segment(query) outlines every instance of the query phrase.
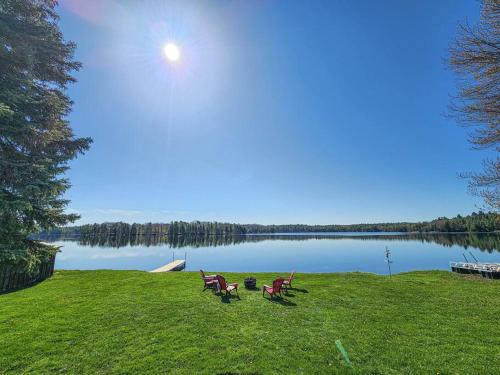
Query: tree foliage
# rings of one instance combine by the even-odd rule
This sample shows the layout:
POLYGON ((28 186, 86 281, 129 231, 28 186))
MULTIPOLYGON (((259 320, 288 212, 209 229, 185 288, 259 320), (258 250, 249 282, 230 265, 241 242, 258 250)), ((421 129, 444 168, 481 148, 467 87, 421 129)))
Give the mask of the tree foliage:
POLYGON ((80 69, 80 63, 73 59, 75 44, 64 40, 57 23, 58 17, 55 11, 56 0, 1 0, 0 8, 0 245, 4 251, 9 250, 20 257, 32 255, 34 247, 47 250, 44 246, 32 242, 27 238, 29 234, 42 229, 48 229, 74 221, 79 216, 63 212, 68 201, 61 197, 70 186, 68 179, 61 176, 68 168, 68 162, 87 149, 92 141, 88 138, 79 138, 74 135, 67 118, 73 104, 65 93, 68 84, 75 82, 72 72, 80 69))
POLYGON ((437 232, 445 233, 454 232, 491 232, 500 231, 500 215, 494 212, 477 212, 465 217, 460 215, 453 218, 442 217, 431 221, 411 223, 405 222, 391 223, 337 225, 316 225, 294 224, 272 225, 246 224, 237 224, 213 222, 189 222, 175 221, 168 224, 164 223, 129 224, 122 222, 96 224, 58 228, 49 232, 40 233, 41 235, 70 236, 78 236, 82 238, 101 240, 118 239, 118 241, 133 242, 140 238, 151 242, 150 237, 166 237, 173 238, 177 237, 216 236, 230 236, 246 234, 287 233, 364 232, 437 232))
MULTIPOLYGON (((451 105, 452 114, 458 119, 461 124, 473 128, 468 137, 474 149, 492 149, 496 155, 500 149, 500 13, 500 0, 482 0, 482 9, 479 24, 472 26, 465 24, 460 25, 457 38, 450 46, 449 65, 461 78, 461 83, 457 97, 451 105)), ((469 179, 469 188, 470 192, 483 198, 487 206, 497 210, 500 208, 500 159, 498 156, 493 159, 484 160, 482 172, 466 173, 462 175, 469 179)))

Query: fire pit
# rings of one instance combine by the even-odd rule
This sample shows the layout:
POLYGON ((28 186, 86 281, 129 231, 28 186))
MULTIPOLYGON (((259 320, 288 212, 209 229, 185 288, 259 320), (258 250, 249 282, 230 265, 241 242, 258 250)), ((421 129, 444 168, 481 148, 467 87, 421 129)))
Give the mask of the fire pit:
POLYGON ((244 282, 245 288, 250 289, 255 289, 256 287, 256 279, 252 277, 248 277, 250 278, 245 278, 244 282))

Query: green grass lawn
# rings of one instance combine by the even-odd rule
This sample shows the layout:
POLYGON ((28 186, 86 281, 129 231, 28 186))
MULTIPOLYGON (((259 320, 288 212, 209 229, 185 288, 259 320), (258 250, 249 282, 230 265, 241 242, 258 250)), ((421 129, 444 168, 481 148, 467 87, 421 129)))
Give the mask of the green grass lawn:
MULTIPOLYGON (((0 296, 0 373, 136 373, 211 374, 222 373, 295 374, 369 373, 398 374, 446 374, 500 374, 500 282, 465 277, 445 272, 414 272, 390 277, 358 273, 336 274, 299 274, 293 289, 284 301, 271 302, 258 291, 240 290, 241 300, 220 298, 209 291, 203 292, 199 274, 188 272, 154 274, 136 271, 58 271, 52 278, 33 287, 0 296), (334 344, 339 338, 348 352, 354 368, 350 369, 334 344)), ((272 281, 276 273, 256 274, 258 286, 272 281)), ((242 283, 245 274, 225 273, 227 281, 242 283)))

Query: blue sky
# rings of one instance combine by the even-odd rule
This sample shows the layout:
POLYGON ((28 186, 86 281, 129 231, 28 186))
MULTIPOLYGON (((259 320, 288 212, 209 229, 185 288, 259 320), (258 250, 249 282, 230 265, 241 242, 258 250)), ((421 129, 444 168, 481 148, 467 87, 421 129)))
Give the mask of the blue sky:
POLYGON ((77 43, 76 58, 83 63, 83 69, 75 75, 79 82, 68 89, 75 106, 69 118, 77 135, 93 137, 92 149, 71 163, 70 209, 83 215, 79 223, 114 221, 137 222, 183 220, 212 220, 247 223, 345 223, 422 220, 471 213, 479 202, 466 193, 466 182, 456 177, 458 172, 478 169, 484 153, 471 150, 464 130, 445 117, 450 96, 455 92, 456 78, 443 62, 459 21, 477 21, 479 9, 477 1, 368 1, 263 1, 90 1, 62 0, 59 10, 64 37, 77 43), (166 61, 162 47, 168 42, 175 42, 181 50, 181 59, 174 63, 166 61))

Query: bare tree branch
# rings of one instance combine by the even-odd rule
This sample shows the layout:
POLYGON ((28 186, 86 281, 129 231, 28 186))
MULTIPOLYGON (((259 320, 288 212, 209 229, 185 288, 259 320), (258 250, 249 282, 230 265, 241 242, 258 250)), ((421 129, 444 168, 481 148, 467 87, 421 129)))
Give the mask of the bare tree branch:
MULTIPOLYGON (((471 26, 467 23, 460 25, 457 37, 449 46, 449 65, 461 78, 457 96, 452 101, 449 107, 451 115, 463 126, 474 128, 468 134, 472 147, 477 150, 492 149, 496 152, 500 151, 500 7, 500 0, 482 0, 482 5, 480 21, 477 25, 471 26)), ((478 173, 465 173, 460 176, 469 179, 469 191, 473 194, 483 198, 486 205, 496 210, 500 209, 500 182, 499 173, 500 163, 498 157, 495 161, 485 160, 483 164, 483 171, 478 173)))

